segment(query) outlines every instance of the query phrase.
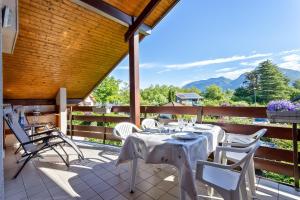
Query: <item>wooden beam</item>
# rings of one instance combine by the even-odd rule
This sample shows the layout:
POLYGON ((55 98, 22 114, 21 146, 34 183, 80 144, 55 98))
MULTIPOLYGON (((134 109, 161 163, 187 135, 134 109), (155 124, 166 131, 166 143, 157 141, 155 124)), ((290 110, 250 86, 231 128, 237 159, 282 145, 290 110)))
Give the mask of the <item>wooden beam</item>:
MULTIPOLYGON (((56 103, 55 99, 4 99, 4 104, 21 105, 25 106, 38 105, 55 105, 56 103)), ((78 104, 83 101, 82 100, 82 99, 68 99, 67 102, 69 104, 78 104)))
POLYGON ((133 23, 129 28, 127 32, 125 34, 125 41, 127 42, 136 32, 141 26, 146 18, 147 18, 158 4, 161 1, 159 0, 151 0, 144 9, 139 16, 135 19, 133 23))
MULTIPOLYGON (((86 8, 103 16, 107 18, 125 26, 128 27, 132 25, 132 17, 134 16, 131 16, 120 10, 101 0, 71 0, 75 3, 86 8)), ((138 30, 141 34, 146 35, 152 34, 151 33, 151 27, 145 24, 141 24, 141 25, 138 30)))
POLYGON ((55 99, 4 99, 4 104, 21 105, 25 106, 34 105, 55 105, 55 99))
POLYGON ((130 38, 129 43, 129 73, 130 93, 130 121, 138 126, 140 125, 140 97, 139 76, 139 34, 135 33, 133 37, 130 38))
POLYGON ((67 99, 67 104, 70 105, 76 105, 83 101, 83 99, 67 99))

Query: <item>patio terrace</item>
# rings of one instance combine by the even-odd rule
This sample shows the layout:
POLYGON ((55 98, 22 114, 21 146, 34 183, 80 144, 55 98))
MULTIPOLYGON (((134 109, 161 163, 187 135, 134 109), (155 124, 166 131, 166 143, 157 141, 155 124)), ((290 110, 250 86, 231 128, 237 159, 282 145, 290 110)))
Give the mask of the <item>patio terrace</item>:
MULTIPOLYGON (((37 158, 28 164, 17 179, 11 179, 18 167, 16 163, 20 156, 14 154, 14 148, 7 148, 5 160, 5 200, 34 200, 79 199, 102 200, 122 200, 130 199, 151 200, 155 199, 164 200, 173 200, 178 199, 179 191, 177 180, 177 171, 173 167, 165 165, 162 169, 155 168, 155 165, 145 164, 140 160, 139 166, 136 189, 134 194, 129 193, 129 178, 128 165, 124 164, 117 168, 113 165, 118 156, 119 148, 97 144, 84 142, 80 142, 79 144, 86 158, 84 161, 78 161, 77 157, 71 149, 66 147, 68 153, 70 153, 70 167, 68 168, 64 165, 52 151, 43 154, 43 158, 37 158)), ((267 199, 294 200, 299 199, 300 192, 295 191, 293 187, 280 184, 258 177, 257 180, 257 198, 263 200, 267 199)), ((208 199, 206 186, 198 182, 197 185, 198 194, 200 195, 198 199, 208 199)), ((221 199, 216 193, 212 199, 221 199)))

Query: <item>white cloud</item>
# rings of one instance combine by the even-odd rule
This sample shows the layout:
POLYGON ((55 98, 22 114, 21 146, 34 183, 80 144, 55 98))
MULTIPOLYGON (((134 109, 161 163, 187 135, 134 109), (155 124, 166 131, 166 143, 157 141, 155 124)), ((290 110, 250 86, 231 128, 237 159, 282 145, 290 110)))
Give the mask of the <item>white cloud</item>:
POLYGON ((281 58, 284 61, 278 65, 279 67, 289 69, 296 70, 300 71, 300 55, 296 54, 290 54, 292 55, 288 55, 281 58))
POLYGON ((236 56, 221 58, 212 59, 208 60, 204 60, 193 62, 188 63, 176 64, 166 65, 165 67, 168 69, 178 69, 176 70, 185 69, 194 68, 215 64, 219 64, 233 62, 238 61, 251 59, 264 57, 268 57, 272 55, 271 53, 266 53, 264 54, 255 54, 248 56, 236 56))
POLYGON ((262 62, 267 60, 265 59, 258 59, 260 60, 256 60, 248 62, 241 62, 240 65, 247 66, 252 66, 256 67, 262 62))
POLYGON ((226 68, 222 68, 215 71, 217 72, 226 72, 231 71, 235 68, 231 68, 230 67, 226 68))
POLYGON ((294 53, 300 52, 300 49, 291 49, 293 50, 282 51, 278 54, 282 55, 294 53))
POLYGON ((230 71, 221 73, 217 73, 216 76, 217 77, 218 77, 222 76, 233 80, 234 79, 238 78, 241 74, 252 71, 254 68, 255 67, 250 67, 248 68, 241 69, 237 69, 230 71))

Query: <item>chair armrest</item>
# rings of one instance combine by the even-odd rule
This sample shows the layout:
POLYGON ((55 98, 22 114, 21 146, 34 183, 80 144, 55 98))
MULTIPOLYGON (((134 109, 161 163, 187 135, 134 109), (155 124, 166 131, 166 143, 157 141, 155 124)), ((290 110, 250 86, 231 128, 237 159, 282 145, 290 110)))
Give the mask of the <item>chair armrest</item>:
POLYGON ((219 144, 223 145, 221 146, 224 147, 247 147, 250 145, 247 143, 237 143, 227 142, 223 142, 219 144))
POLYGON ((213 162, 203 161, 205 160, 201 160, 197 161, 197 168, 200 167, 202 167, 203 169, 204 165, 220 168, 225 169, 232 169, 232 167, 231 167, 232 165, 226 165, 213 162))
POLYGON ((239 137, 251 137, 251 135, 238 134, 230 133, 226 133, 226 136, 230 136, 239 137))
POLYGON ((221 146, 217 146, 216 149, 214 156, 215 158, 214 157, 214 162, 219 163, 221 163, 222 159, 225 156, 226 152, 244 153, 247 153, 248 152, 250 147, 249 146, 245 147, 237 147, 221 146))
POLYGON ((217 146, 216 149, 216 153, 217 151, 221 152, 219 151, 227 152, 231 152, 242 153, 246 153, 248 152, 250 147, 248 148, 247 148, 248 146, 245 148, 227 147, 229 146, 217 146))
POLYGON ((33 134, 29 135, 29 137, 33 137, 43 135, 48 135, 54 132, 54 131, 58 131, 54 129, 50 129, 52 130, 47 130, 43 131, 33 134))
POLYGON ((26 142, 22 143, 22 145, 25 145, 35 143, 40 141, 44 141, 54 138, 58 137, 54 135, 50 135, 48 136, 42 137, 26 142))

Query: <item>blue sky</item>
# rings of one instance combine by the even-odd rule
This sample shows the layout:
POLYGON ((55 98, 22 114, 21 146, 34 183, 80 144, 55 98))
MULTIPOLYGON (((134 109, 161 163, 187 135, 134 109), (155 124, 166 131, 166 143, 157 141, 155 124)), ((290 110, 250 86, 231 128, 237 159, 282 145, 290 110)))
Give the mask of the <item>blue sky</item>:
MULTIPOLYGON (((140 44, 140 80, 142 89, 153 84, 164 84, 182 86, 188 82, 222 76, 233 79, 245 72, 250 71, 260 62, 267 59, 270 59, 279 66, 285 68, 294 69, 300 71, 300 0, 228 0, 224 1, 216 0, 181 0, 173 10, 156 26, 151 35, 147 36, 140 44)), ((128 82, 128 57, 110 74, 121 80, 128 82)))

